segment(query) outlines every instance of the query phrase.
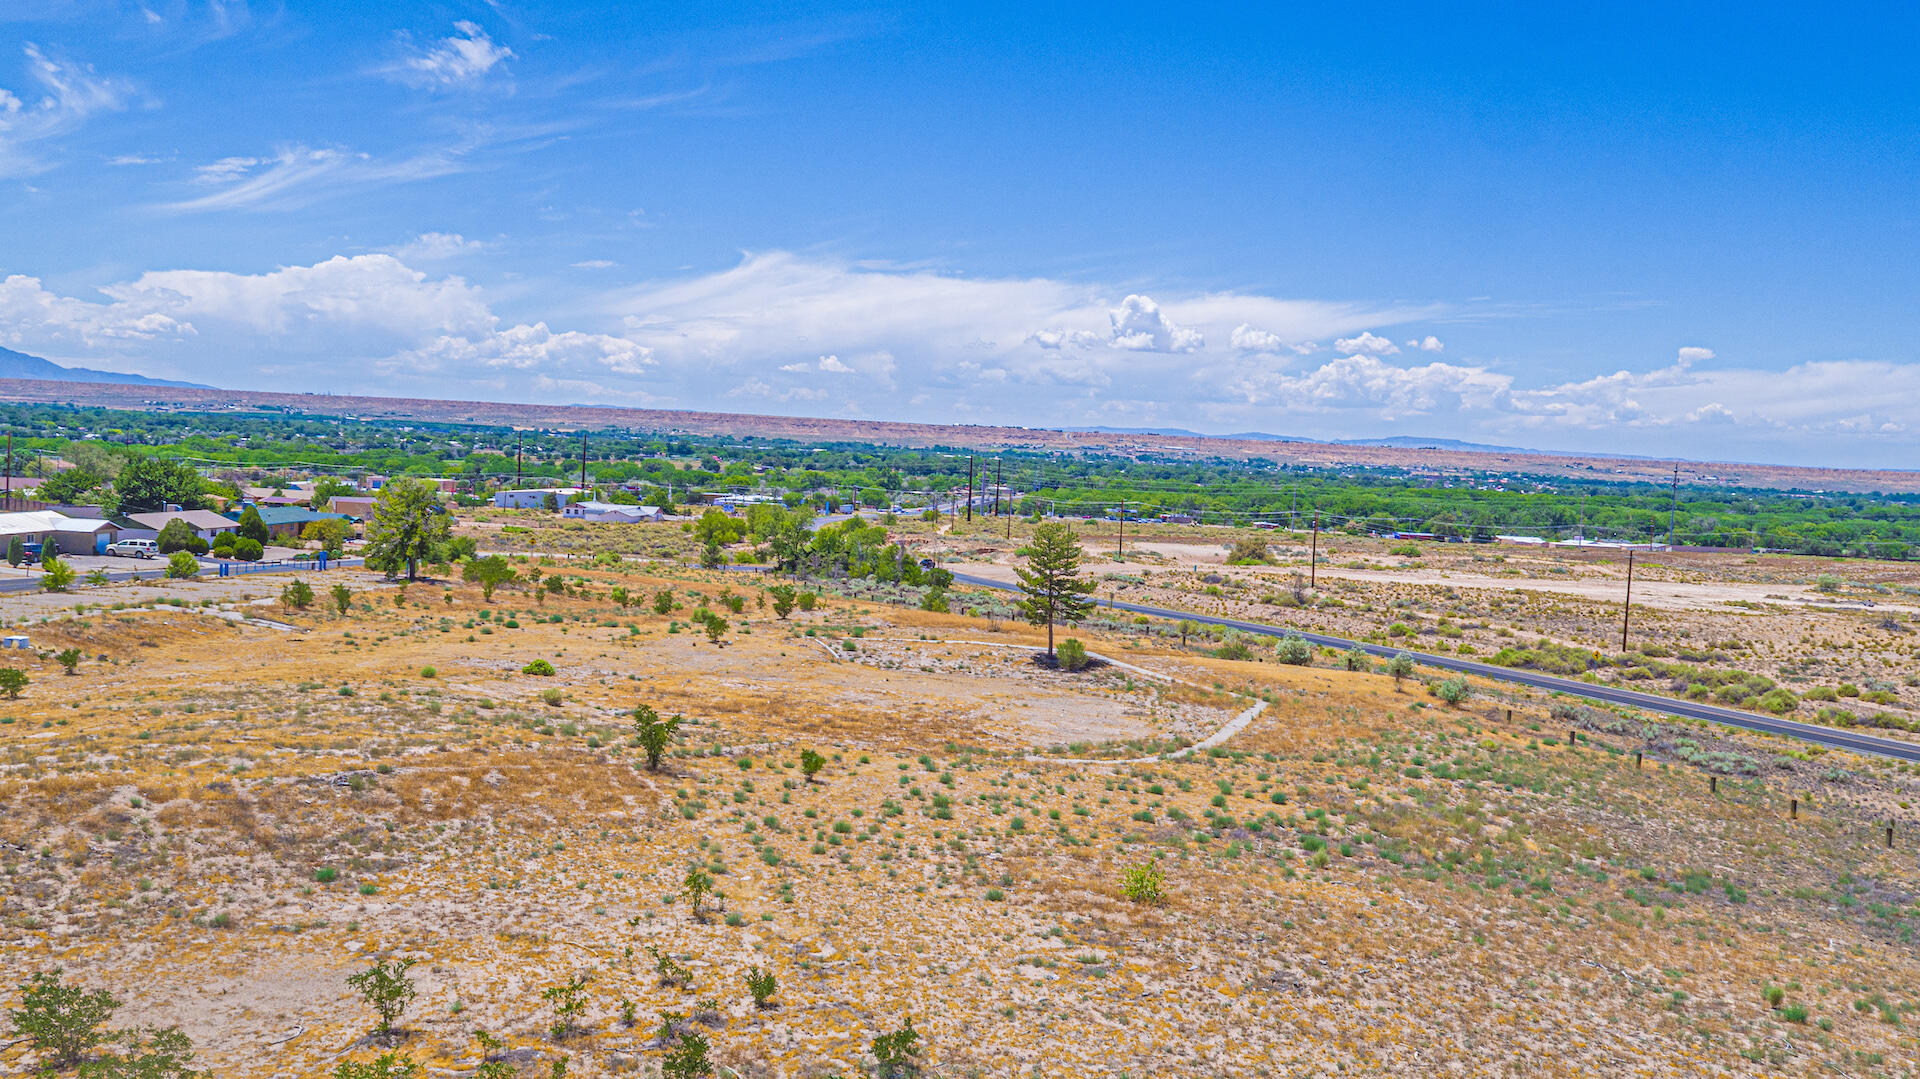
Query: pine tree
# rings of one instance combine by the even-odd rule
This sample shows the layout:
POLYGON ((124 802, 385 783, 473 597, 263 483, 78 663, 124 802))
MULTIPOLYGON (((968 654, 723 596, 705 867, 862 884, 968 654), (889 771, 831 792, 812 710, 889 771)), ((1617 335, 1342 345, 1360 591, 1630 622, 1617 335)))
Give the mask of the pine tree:
POLYGON ((1066 524, 1050 523, 1037 527, 1026 551, 1028 565, 1018 570, 1020 589, 1026 596, 1018 604, 1031 624, 1048 626, 1048 653, 1054 653, 1054 623, 1076 624, 1092 610, 1095 582, 1080 575, 1082 551, 1076 534, 1066 524))

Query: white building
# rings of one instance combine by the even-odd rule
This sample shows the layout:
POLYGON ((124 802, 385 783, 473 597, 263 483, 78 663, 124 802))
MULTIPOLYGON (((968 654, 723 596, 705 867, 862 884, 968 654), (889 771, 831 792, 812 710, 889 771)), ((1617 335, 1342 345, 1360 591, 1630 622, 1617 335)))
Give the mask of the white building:
POLYGON ((121 530, 115 523, 100 519, 76 518, 51 510, 35 510, 0 513, 0 550, 17 537, 24 542, 42 542, 44 553, 83 554, 101 553, 110 542, 117 538, 121 530))
POLYGON ((659 521, 663 519, 662 509, 656 506, 627 505, 588 500, 569 502, 561 511, 566 518, 624 523, 636 523, 646 521, 659 521))
POLYGON ((511 489, 497 491, 493 497, 493 505, 498 508, 538 509, 544 507, 547 496, 552 495, 561 508, 589 493, 584 489, 576 487, 559 487, 555 488, 511 489))

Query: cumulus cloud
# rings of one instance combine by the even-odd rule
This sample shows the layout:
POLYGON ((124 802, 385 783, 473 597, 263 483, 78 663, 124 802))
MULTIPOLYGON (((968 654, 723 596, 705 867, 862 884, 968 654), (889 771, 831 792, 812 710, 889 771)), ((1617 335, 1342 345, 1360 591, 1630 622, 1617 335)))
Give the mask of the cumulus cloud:
POLYGON ((455 33, 424 49, 409 48, 409 54, 396 63, 384 69, 382 73, 395 80, 411 86, 435 89, 448 89, 476 84, 514 55, 510 49, 495 44, 485 30, 474 22, 462 20, 454 24, 455 33))
POLYGON ((1336 339, 1335 350, 1350 355, 1384 356, 1397 354, 1401 351, 1392 341, 1365 330, 1356 337, 1336 339))
POLYGON ((1709 348, 1693 346, 1681 347, 1678 351, 1678 361, 1683 365, 1698 361, 1710 360, 1715 358, 1715 352, 1709 348))
POLYGON ((1266 353, 1277 353, 1284 347, 1284 343, 1279 336, 1270 332, 1257 329, 1246 323, 1242 323, 1234 328, 1229 339, 1233 348, 1242 351, 1266 353))
POLYGON ((248 386, 263 364, 276 371, 304 372, 313 389, 337 385, 341 372, 371 369, 402 378, 440 377, 451 391, 477 374, 527 372, 547 376, 643 376, 654 364, 646 345, 615 334, 553 329, 544 321, 518 322, 497 315, 484 292, 458 276, 431 277, 390 254, 367 254, 252 274, 189 270, 156 271, 100 288, 104 301, 57 295, 33 277, 13 276, 0 283, 0 339, 13 347, 64 355, 87 349, 125 354, 138 342, 140 355, 164 364, 173 355, 183 371, 205 381, 248 386))
MULTIPOLYGON (((619 400, 704 408, 728 397, 912 419, 1067 425, 1121 421, 1352 436, 1404 421, 1419 433, 1526 438, 1525 444, 1563 445, 1569 432, 1593 432, 1587 443, 1620 448, 1621 432, 1639 432, 1632 446, 1683 445, 1690 431, 1714 452, 1777 455, 1791 445, 1869 447, 1893 460, 1918 448, 1912 417, 1920 414, 1920 364, 1836 360, 1776 370, 1695 365, 1693 355, 1545 385, 1493 366, 1444 362, 1416 344, 1413 358, 1371 354, 1371 329, 1431 319, 1431 308, 1382 308, 1224 293, 1143 295, 1048 279, 974 279, 917 268, 868 268, 777 252, 750 256, 723 270, 608 291, 569 303, 572 325, 557 324, 549 312, 502 313, 502 299, 459 276, 425 272, 394 252, 345 256, 253 274, 190 270, 153 271, 82 296, 59 293, 27 275, 0 280, 0 344, 61 359, 227 385, 337 389, 348 372, 354 390, 539 400, 619 400), (1289 342, 1319 339, 1360 347, 1322 362, 1285 356, 1289 342)), ((453 250, 472 242, 445 233, 422 249, 453 250)), ((540 288, 529 281, 512 290, 521 305, 540 288)))
POLYGON ((1477 367, 1466 367, 1437 362, 1413 367, 1395 367, 1374 356, 1352 355, 1335 359, 1304 373, 1264 372, 1243 375, 1232 387, 1248 405, 1280 404, 1299 410, 1374 409, 1389 419, 1438 411, 1484 410, 1498 406, 1509 394, 1512 378, 1477 367))
POLYGON ((654 364, 650 351, 630 341, 607 335, 571 331, 554 333, 543 321, 490 330, 474 335, 442 335, 421 348, 405 350, 384 363, 388 368, 408 368, 417 373, 422 370, 455 372, 474 366, 546 371, 558 369, 601 369, 617 375, 642 375, 654 364))
POLYGON ((23 95, 0 87, 0 179, 40 173, 51 166, 34 153, 36 146, 70 132, 98 113, 125 110, 138 95, 132 84, 122 79, 100 75, 90 66, 55 57, 33 43, 23 45, 26 71, 38 88, 23 95))
POLYGON ((1428 335, 1420 339, 1411 339, 1406 342, 1406 347, 1421 351, 1437 353, 1444 351, 1444 345, 1436 336, 1428 335))
POLYGON ((1138 351, 1177 352, 1192 352, 1205 346, 1204 333, 1176 325, 1149 296, 1129 295, 1109 315, 1112 332, 1110 342, 1116 348, 1138 351))

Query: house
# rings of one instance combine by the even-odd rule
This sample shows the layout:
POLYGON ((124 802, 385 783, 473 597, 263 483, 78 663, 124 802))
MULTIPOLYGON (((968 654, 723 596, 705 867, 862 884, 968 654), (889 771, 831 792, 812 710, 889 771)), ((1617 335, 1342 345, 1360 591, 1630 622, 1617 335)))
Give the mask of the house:
POLYGON ((9 545, 14 538, 43 544, 43 551, 66 554, 103 553, 107 545, 118 539, 122 531, 119 525, 106 520, 71 517, 49 509, 0 513, 0 548, 9 545))
POLYGON ((559 487, 555 488, 507 489, 495 492, 492 504, 497 508, 539 509, 543 507, 548 496, 553 496, 558 506, 563 508, 570 502, 591 494, 586 489, 575 487, 559 487))
POLYGON ((131 514, 126 518, 132 527, 122 531, 125 538, 156 538, 171 520, 180 519, 200 538, 210 542, 218 533, 235 531, 236 521, 210 510, 174 510, 131 514))
MULTIPOLYGON (((317 512, 304 507, 255 505, 256 510, 267 528, 270 538, 297 538, 308 524, 322 520, 333 519, 347 522, 351 527, 352 519, 345 514, 317 512)), ((235 513, 236 523, 239 514, 235 513)))
POLYGON ((370 515, 372 503, 376 500, 370 496, 343 496, 335 496, 328 505, 328 510, 335 514, 340 514, 362 521, 370 515))
POLYGON ((596 501, 575 501, 567 504, 562 511, 563 516, 574 519, 635 523, 645 521, 659 521, 663 519, 662 509, 656 506, 625 505, 596 501))

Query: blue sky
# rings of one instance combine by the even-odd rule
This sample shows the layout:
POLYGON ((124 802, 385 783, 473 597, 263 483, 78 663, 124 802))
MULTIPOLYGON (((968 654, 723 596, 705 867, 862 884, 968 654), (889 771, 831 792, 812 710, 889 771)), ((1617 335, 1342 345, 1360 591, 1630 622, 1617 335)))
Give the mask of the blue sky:
POLYGON ((1414 433, 1554 448, 1912 468, 1920 433, 1920 27, 1912 8, 1657 6, 1480 5, 859 7, 481 2, 269 4, 239 0, 14 0, 0 8, 0 343, 63 361, 232 386, 1029 425, 1173 426, 1342 438, 1414 433))

